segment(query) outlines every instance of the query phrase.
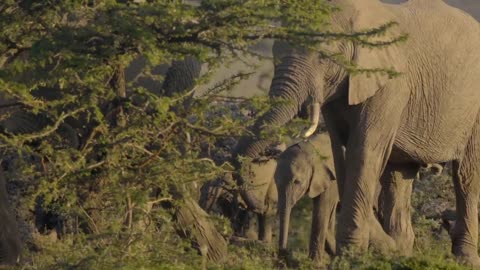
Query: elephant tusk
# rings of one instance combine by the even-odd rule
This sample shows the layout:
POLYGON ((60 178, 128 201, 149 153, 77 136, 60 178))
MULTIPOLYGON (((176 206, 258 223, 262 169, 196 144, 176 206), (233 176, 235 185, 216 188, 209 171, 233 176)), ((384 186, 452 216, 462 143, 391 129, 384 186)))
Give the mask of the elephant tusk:
POLYGON ((301 135, 303 138, 307 138, 314 134, 317 128, 319 123, 320 113, 320 103, 317 102, 312 105, 311 112, 309 115, 309 117, 311 124, 309 127, 303 130, 301 135))

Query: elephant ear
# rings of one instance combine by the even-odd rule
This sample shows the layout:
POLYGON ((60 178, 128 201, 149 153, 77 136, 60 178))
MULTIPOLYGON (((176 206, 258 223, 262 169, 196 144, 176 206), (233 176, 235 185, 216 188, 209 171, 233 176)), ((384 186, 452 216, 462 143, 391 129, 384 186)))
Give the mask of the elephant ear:
POLYGON ((336 184, 331 181, 335 181, 336 179, 334 174, 329 167, 324 164, 315 164, 314 167, 309 189, 308 191, 308 195, 311 199, 318 196, 326 190, 331 184, 336 184))
MULTIPOLYGON (((359 69, 391 69, 401 73, 406 70, 406 57, 401 52, 401 47, 403 43, 400 44, 396 43, 391 45, 379 47, 365 47, 355 43, 354 50, 353 60, 359 69)), ((354 105, 362 103, 374 95, 379 90, 384 88, 399 78, 390 76, 384 72, 378 72, 370 73, 360 72, 355 74, 350 74, 349 79, 349 92, 348 97, 349 101, 349 105, 354 105)), ((362 7, 362 10, 358 11, 353 20, 353 30, 356 32, 363 32, 369 29, 377 28, 391 21, 388 16, 384 17, 373 15, 362 7)), ((369 37, 367 41, 376 43, 390 41, 401 36, 403 34, 399 29, 397 24, 388 29, 386 34, 374 37, 369 37)), ((388 12, 382 10, 382 14, 388 14, 388 12)))

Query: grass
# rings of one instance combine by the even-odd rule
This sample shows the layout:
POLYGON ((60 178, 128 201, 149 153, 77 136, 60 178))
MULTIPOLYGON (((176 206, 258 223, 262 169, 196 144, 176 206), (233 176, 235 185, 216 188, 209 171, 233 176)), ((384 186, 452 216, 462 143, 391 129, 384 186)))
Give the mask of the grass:
MULTIPOLYGON (((286 263, 277 258, 276 239, 274 235, 274 243, 270 246, 255 242, 246 243, 241 246, 230 244, 228 257, 224 262, 217 264, 205 264, 195 251, 180 239, 158 239, 162 234, 155 233, 142 235, 128 247, 128 253, 121 239, 106 244, 99 235, 97 240, 90 235, 70 235, 54 240, 49 235, 34 235, 32 240, 37 248, 27 250, 24 256, 27 263, 16 269, 203 269, 246 269, 319 269, 307 258, 311 219, 312 201, 307 197, 298 202, 292 213, 289 242, 294 266, 287 267, 286 263)), ((416 238, 412 257, 400 257, 393 254, 385 256, 372 252, 359 256, 348 254, 332 259, 328 269, 335 270, 361 269, 366 270, 379 269, 384 270, 416 270, 441 269, 450 270, 471 269, 457 263, 450 253, 450 240, 448 234, 440 225, 440 213, 454 206, 453 188, 450 176, 445 173, 440 176, 428 175, 415 182, 412 200, 413 213, 412 217, 416 238)))

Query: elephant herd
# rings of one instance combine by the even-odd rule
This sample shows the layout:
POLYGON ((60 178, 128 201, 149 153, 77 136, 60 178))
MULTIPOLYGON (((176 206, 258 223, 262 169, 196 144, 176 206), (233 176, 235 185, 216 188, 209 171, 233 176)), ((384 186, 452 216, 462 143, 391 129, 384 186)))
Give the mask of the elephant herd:
MULTIPOLYGON (((386 34, 373 37, 370 43, 385 44, 406 34, 406 40, 375 48, 361 43, 369 38, 360 37, 356 40, 341 40, 328 45, 325 49, 342 55, 359 67, 379 72, 355 72, 315 51, 296 47, 277 40, 273 47, 275 70, 269 93, 272 100, 288 100, 274 106, 257 120, 252 129, 254 135, 240 139, 234 154, 260 161, 273 141, 261 136, 274 127, 284 125, 298 115, 301 108, 310 107, 312 125, 301 134, 309 137, 317 128, 320 112, 323 117, 328 133, 329 144, 324 138, 320 146, 332 145, 327 155, 333 162, 315 158, 312 152, 320 147, 314 146, 320 135, 316 135, 305 142, 290 147, 278 158, 275 172, 265 175, 267 170, 253 169, 266 176, 256 182, 258 177, 251 173, 244 177, 240 172, 237 179, 244 204, 268 219, 273 198, 278 198, 280 217, 280 248, 285 248, 289 211, 299 197, 308 194, 315 202, 309 255, 316 259, 325 250, 338 255, 347 247, 356 252, 365 252, 369 246, 383 251, 394 250, 407 256, 413 250, 414 236, 411 220, 410 200, 413 181, 422 165, 451 162, 457 213, 456 221, 450 232, 453 253, 461 262, 480 268, 478 252, 478 204, 480 189, 480 52, 480 28, 478 22, 469 15, 438 0, 411 0, 399 5, 385 4, 377 0, 330 0, 341 9, 331 15, 330 32, 357 33, 382 26, 391 21, 398 22, 386 34), (334 212, 338 200, 341 206, 337 223, 334 212), (277 188, 277 195, 271 187, 272 176, 277 188), (392 69, 399 73, 393 74, 381 69, 392 69)), ((251 165, 238 162, 237 167, 241 172, 250 171, 251 165)))

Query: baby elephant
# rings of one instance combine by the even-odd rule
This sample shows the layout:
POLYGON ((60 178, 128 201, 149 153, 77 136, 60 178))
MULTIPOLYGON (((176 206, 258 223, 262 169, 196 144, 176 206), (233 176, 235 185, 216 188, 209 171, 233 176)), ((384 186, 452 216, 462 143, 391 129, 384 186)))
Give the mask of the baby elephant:
POLYGON ((287 242, 291 209, 305 194, 314 200, 311 231, 309 250, 309 257, 315 261, 320 262, 325 255, 325 251, 332 256, 335 251, 335 221, 336 207, 339 201, 339 197, 331 151, 330 139, 326 133, 323 133, 312 136, 307 140, 291 146, 282 153, 278 158, 276 171, 274 176, 278 192, 278 210, 280 221, 279 254, 285 253, 287 249, 287 242))

